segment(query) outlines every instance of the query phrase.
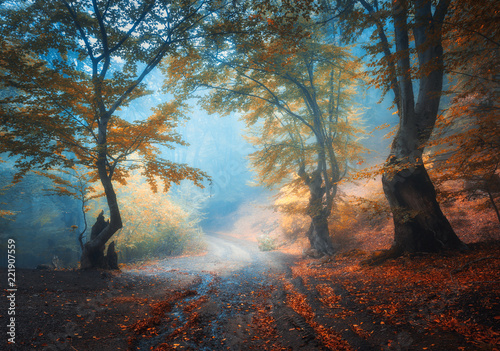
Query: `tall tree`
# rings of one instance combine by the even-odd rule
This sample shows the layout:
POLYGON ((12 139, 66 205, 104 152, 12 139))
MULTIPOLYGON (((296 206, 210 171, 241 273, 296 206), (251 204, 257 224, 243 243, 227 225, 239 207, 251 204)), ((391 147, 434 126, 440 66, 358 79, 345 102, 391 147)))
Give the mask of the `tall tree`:
POLYGON ((436 200, 436 191, 423 163, 422 156, 436 122, 443 87, 444 65, 442 28, 449 8, 450 0, 442 0, 435 2, 428 0, 404 0, 384 1, 357 0, 338 5, 345 10, 339 14, 343 17, 347 36, 352 36, 370 28, 374 29, 370 42, 366 47, 373 60, 369 64, 373 69, 372 85, 382 88, 384 92, 392 91, 399 118, 399 126, 393 141, 382 179, 384 192, 392 210, 395 228, 394 243, 388 255, 398 255, 404 252, 431 251, 462 248, 465 246, 456 235, 436 200))
MULTIPOLYGON (((306 213, 311 219, 308 237, 312 248, 322 255, 332 255, 335 251, 331 242, 328 220, 335 202, 339 182, 349 170, 349 163, 358 160, 362 147, 357 141, 357 132, 350 100, 361 64, 351 56, 348 49, 327 43, 285 20, 279 22, 280 12, 253 12, 247 25, 260 33, 235 36, 228 42, 206 42, 208 49, 194 53, 190 52, 169 62, 168 70, 171 84, 182 82, 182 90, 177 83, 177 92, 188 93, 199 87, 209 88, 202 97, 203 104, 210 112, 229 113, 233 111, 239 111, 253 133, 249 140, 259 149, 250 156, 257 173, 257 180, 270 188, 286 184, 308 188, 309 198, 306 213), (198 55, 204 60, 195 60, 198 55)), ((298 22, 307 23, 308 16, 298 16, 298 22)))
POLYGON ((155 144, 170 147, 183 142, 173 129, 184 115, 184 106, 179 102, 166 103, 156 109, 149 119, 130 122, 119 117, 119 109, 129 106, 130 102, 148 93, 144 80, 165 57, 173 53, 181 46, 204 35, 217 35, 225 30, 219 26, 214 29, 202 28, 206 19, 216 20, 214 13, 228 5, 224 1, 160 0, 128 1, 106 0, 37 0, 24 2, 14 1, 2 1, 0 9, 0 44, 3 55, 0 59, 0 87, 9 91, 0 102, 2 124, 1 128, 0 151, 16 159, 19 177, 34 168, 68 167, 78 163, 95 170, 95 176, 103 186, 109 210, 109 221, 84 246, 81 262, 82 269, 104 266, 103 252, 106 242, 123 226, 113 181, 124 182, 129 170, 139 166, 132 162, 131 155, 139 155, 142 172, 153 188, 157 189, 157 177, 162 179, 165 191, 174 182, 187 178, 200 185, 206 175, 199 170, 164 160, 155 144))

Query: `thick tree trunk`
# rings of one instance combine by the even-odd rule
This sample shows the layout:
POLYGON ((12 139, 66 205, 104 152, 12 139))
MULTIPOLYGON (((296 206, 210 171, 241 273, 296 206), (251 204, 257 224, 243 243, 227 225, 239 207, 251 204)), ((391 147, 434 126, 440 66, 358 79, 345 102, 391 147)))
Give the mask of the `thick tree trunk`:
POLYGON ((456 235, 447 219, 442 212, 436 198, 435 189, 423 165, 419 165, 392 173, 386 173, 383 177, 383 188, 392 210, 395 229, 393 253, 397 255, 406 252, 435 252, 447 249, 460 249, 466 247, 456 235))
POLYGON ((488 188, 487 187, 487 191, 489 198, 489 199, 496 214, 498 220, 500 225, 500 212, 496 204, 492 193, 490 189, 488 188))
POLYGON ((113 240, 108 246, 106 257, 106 260, 107 268, 113 270, 117 270, 119 269, 118 264, 118 258, 117 254, 115 250, 115 243, 113 240))
POLYGON ((329 255, 333 255, 335 253, 330 236, 328 225, 327 216, 313 216, 311 224, 307 234, 312 250, 313 249, 317 252, 319 256, 329 255))
MULTIPOLYGON (((450 0, 440 0, 433 16, 431 1, 421 0, 415 2, 414 24, 411 28, 417 49, 419 75, 418 96, 415 100, 409 44, 410 39, 408 22, 409 14, 409 4, 404 0, 395 0, 392 4, 396 50, 399 54, 396 66, 391 70, 394 75, 392 88, 395 94, 400 122, 398 131, 392 145, 390 155, 386 165, 387 169, 383 177, 383 188, 392 210, 395 229, 394 245, 388 256, 394 256, 406 252, 434 252, 446 249, 456 249, 466 247, 455 234, 450 224, 442 212, 436 199, 436 192, 422 161, 423 150, 431 135, 438 114, 443 80, 443 53, 441 28, 450 0)), ((386 57, 390 58, 387 42, 382 38, 383 44, 387 46, 386 57)))
POLYGON ((97 217, 96 222, 92 228, 90 239, 83 247, 83 250, 81 258, 81 269, 118 269, 117 256, 114 241, 109 244, 106 256, 104 253, 106 243, 99 240, 99 236, 105 229, 109 227, 109 221, 105 221, 103 211, 97 217))
POLYGON ((92 245, 91 242, 87 242, 84 247, 81 258, 80 269, 108 269, 104 255, 105 245, 92 245))
POLYGON ((328 207, 324 206, 323 201, 325 190, 320 171, 314 171, 308 183, 310 194, 308 213, 311 218, 311 224, 307 234, 312 249, 314 249, 320 256, 329 255, 333 255, 335 252, 331 239, 328 226, 328 220, 329 214, 328 207))
POLYGON ((92 226, 90 238, 90 241, 84 244, 82 252, 81 261, 81 268, 84 269, 96 268, 107 269, 107 264, 106 259, 104 253, 105 248, 105 244, 95 244, 99 241, 97 239, 100 233, 109 225, 109 221, 105 221, 103 211, 101 211, 96 220, 96 223, 92 226))

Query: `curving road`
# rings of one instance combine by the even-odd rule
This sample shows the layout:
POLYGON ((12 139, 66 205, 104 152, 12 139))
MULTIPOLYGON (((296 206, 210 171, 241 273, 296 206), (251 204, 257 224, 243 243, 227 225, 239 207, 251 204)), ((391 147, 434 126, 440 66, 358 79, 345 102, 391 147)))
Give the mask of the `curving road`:
MULTIPOLYGON (((195 283, 183 292, 190 292, 177 300, 162 322, 160 333, 156 337, 139 339, 132 349, 137 350, 155 350, 159 351, 177 349, 203 351, 229 350, 234 351, 248 350, 269 351, 283 350, 302 351, 333 350, 326 346, 317 333, 319 323, 311 325, 286 302, 291 289, 306 296, 320 324, 324 322, 323 311, 315 288, 306 287, 300 277, 294 277, 290 268, 299 257, 278 251, 260 252, 256 242, 218 233, 207 235, 208 248, 207 253, 201 256, 170 258, 156 264, 155 276, 165 275, 165 279, 175 279, 176 274, 191 274, 195 283)), ((346 328, 341 336, 353 339, 359 350, 373 350, 368 344, 346 328)), ((342 331, 345 326, 339 325, 342 331)), ((327 324, 332 320, 326 319, 327 324)))
POLYGON ((294 257, 277 251, 271 252, 263 252, 258 249, 257 243, 249 240, 239 239, 235 237, 218 233, 211 233, 206 236, 207 246, 207 252, 200 256, 195 256, 172 258, 168 258, 160 263, 163 269, 167 269, 178 270, 194 274, 202 272, 212 272, 222 276, 231 274, 242 269, 250 269, 260 271, 270 269, 280 271, 288 266, 294 257))

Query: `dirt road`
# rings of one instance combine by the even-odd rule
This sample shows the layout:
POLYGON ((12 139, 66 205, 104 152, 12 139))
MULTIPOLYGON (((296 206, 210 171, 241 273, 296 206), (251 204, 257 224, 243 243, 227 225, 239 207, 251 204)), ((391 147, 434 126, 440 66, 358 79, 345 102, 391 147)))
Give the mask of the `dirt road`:
MULTIPOLYGON (((397 259, 379 267, 362 267, 359 263, 366 253, 357 251, 340 253, 330 262, 323 263, 278 251, 259 252, 256 241, 242 239, 235 236, 212 233, 207 237, 208 253, 199 256, 171 258, 137 265, 115 273, 95 271, 45 271, 22 269, 16 271, 16 344, 7 345, 5 337, 0 339, 0 350, 118 351, 148 350, 237 351, 256 350, 263 351, 362 350, 416 350, 449 351, 496 350, 500 334, 498 330, 499 307, 497 258, 500 252, 500 244, 478 245, 476 249, 450 258, 437 255, 397 259), (469 267, 473 262, 474 268, 466 272, 462 267, 469 267)), ((0 301, 0 320, 7 325, 7 298, 0 301)), ((0 271, 0 276, 6 281, 6 269, 0 271)))
MULTIPOLYGON (((158 336, 151 338, 143 338, 134 345, 140 350, 148 350, 164 343, 163 348, 174 347, 180 349, 205 350, 227 350, 264 349, 271 340, 261 339, 265 336, 259 334, 258 318, 263 319, 267 313, 277 318, 277 291, 283 277, 291 274, 289 267, 297 257, 279 252, 261 252, 255 242, 224 235, 212 233, 207 236, 208 252, 203 256, 173 258, 162 261, 151 267, 151 275, 162 276, 168 279, 173 275, 188 274, 195 277, 195 283, 187 289, 194 292, 177 301, 171 311, 167 313, 166 322, 158 336), (190 313, 196 313, 196 322, 186 328, 176 337, 172 338, 170 335, 190 322, 190 313), (165 344, 165 338, 171 339, 165 344)), ((297 346, 291 349, 318 349, 297 346)), ((144 274, 142 271, 135 274, 144 274)))
MULTIPOLYGON (((172 275, 187 274, 194 277, 195 283, 182 292, 180 297, 162 319, 163 323, 155 335, 138 336, 132 345, 139 350, 151 350, 186 349, 203 351, 230 350, 330 350, 333 344, 337 350, 350 349, 342 339, 342 335, 320 324, 322 310, 313 311, 315 307, 320 308, 317 291, 309 291, 303 283, 300 277, 294 278, 290 268, 299 257, 277 251, 263 252, 258 250, 257 243, 224 235, 212 233, 207 237, 208 251, 205 255, 196 257, 169 258, 145 269, 152 275, 172 280, 172 275), (311 298, 314 304, 302 308, 312 308, 312 313, 317 315, 308 320, 307 315, 298 313, 287 302, 287 298, 293 298, 294 294, 299 297, 311 298)), ((368 351, 373 348, 361 338, 348 329, 343 328, 356 347, 368 351)), ((144 274, 143 270, 134 274, 144 274)))

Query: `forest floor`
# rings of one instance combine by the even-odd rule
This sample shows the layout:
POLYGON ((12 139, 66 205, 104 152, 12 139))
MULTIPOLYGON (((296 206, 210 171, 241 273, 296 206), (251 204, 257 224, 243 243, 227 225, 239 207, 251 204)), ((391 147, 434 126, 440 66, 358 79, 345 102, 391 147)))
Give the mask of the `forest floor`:
MULTIPOLYGON (((16 270, 16 344, 5 345, 8 303, 5 297, 0 303, 1 331, 0 350, 75 350, 79 351, 152 350, 387 350, 500 350, 500 241, 492 240, 469 244, 470 251, 402 257, 390 260, 379 266, 367 267, 359 263, 369 255, 367 250, 349 247, 328 261, 307 258, 291 248, 266 252, 259 251, 255 238, 242 238, 227 232, 207 235, 208 249, 204 255, 169 258, 123 267, 120 272, 80 271, 47 271, 20 269, 16 270)), ((7 282, 6 269, 1 269, 0 279, 7 282)))

